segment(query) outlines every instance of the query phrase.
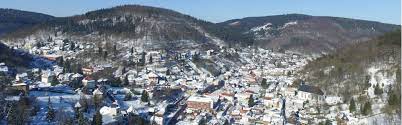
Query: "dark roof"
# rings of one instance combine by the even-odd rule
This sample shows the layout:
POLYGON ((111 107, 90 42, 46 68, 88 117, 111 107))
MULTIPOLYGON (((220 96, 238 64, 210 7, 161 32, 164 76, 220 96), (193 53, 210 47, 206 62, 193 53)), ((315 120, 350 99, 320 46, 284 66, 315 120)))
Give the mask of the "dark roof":
POLYGON ((303 84, 299 86, 298 90, 301 91, 315 94, 320 95, 324 95, 324 93, 319 87, 303 84))

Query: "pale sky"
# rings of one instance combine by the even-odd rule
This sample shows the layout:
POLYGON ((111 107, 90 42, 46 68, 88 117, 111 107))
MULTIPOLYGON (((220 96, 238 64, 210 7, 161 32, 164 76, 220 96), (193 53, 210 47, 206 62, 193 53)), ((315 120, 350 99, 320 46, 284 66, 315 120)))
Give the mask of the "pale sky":
POLYGON ((396 24, 401 24, 401 0, 0 0, 0 8, 10 8, 43 13, 59 17, 69 16, 81 14, 92 10, 96 10, 102 8, 108 8, 120 5, 129 4, 135 4, 159 7, 170 9, 212 22, 220 22, 232 19, 254 16, 264 16, 286 14, 293 13, 306 14, 316 16, 331 16, 361 19, 396 24))

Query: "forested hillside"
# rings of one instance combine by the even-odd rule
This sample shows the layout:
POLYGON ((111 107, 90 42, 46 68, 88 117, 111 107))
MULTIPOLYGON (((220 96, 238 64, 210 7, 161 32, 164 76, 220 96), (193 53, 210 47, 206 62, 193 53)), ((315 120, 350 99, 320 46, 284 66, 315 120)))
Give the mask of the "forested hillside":
POLYGON ((17 52, 16 50, 12 49, 1 43, 0 44, 0 62, 2 62, 6 64, 7 66, 16 67, 28 67, 31 60, 32 59, 31 56, 21 53, 17 52))
POLYGON ((38 24, 54 19, 54 17, 49 15, 32 12, 23 11, 11 9, 1 9, 0 7, 0 35, 4 34, 4 33, 16 31, 18 29, 31 27, 38 24))
POLYGON ((279 15, 259 17, 248 17, 240 19, 235 19, 223 22, 218 24, 234 31, 243 33, 245 35, 252 36, 254 45, 266 48, 290 50, 293 51, 306 53, 310 54, 329 53, 339 48, 341 48, 350 44, 369 40, 386 32, 396 30, 399 26, 390 24, 386 24, 378 22, 345 18, 321 16, 314 16, 299 14, 287 14, 285 15, 279 15))
POLYGON ((344 97, 346 101, 355 96, 360 95, 359 97, 365 97, 364 94, 370 98, 378 97, 379 98, 383 98, 387 101, 391 101, 392 103, 393 110, 397 110, 400 114, 401 70, 400 66, 401 46, 401 31, 397 30, 383 35, 373 40, 366 42, 357 43, 341 49, 338 49, 335 53, 317 59, 308 63, 304 70, 300 73, 303 79, 311 84, 319 86, 328 94, 337 95, 344 97))

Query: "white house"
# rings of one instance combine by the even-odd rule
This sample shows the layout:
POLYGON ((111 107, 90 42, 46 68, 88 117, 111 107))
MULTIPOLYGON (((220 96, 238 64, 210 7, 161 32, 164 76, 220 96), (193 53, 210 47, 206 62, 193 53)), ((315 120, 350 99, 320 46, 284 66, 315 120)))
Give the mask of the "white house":
POLYGON ((324 102, 325 97, 324 96, 324 92, 318 87, 304 84, 303 82, 299 87, 298 90, 297 95, 300 99, 309 100, 320 103, 324 102))
POLYGON ((91 78, 91 77, 88 76, 86 77, 82 80, 83 87, 84 86, 90 89, 95 88, 96 81, 91 78))
POLYGON ((47 71, 43 73, 41 79, 42 82, 48 84, 53 83, 51 82, 55 82, 56 78, 55 74, 51 71, 47 71))
POLYGON ((204 110, 209 111, 213 109, 213 101, 212 99, 208 97, 192 96, 187 100, 187 106, 188 104, 187 108, 190 110, 204 110))

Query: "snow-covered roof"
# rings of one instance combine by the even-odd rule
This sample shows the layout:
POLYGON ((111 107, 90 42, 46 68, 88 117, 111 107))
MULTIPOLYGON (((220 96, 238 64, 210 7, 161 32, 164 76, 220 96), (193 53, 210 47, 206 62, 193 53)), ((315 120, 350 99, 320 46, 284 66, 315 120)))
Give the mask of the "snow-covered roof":
POLYGON ((11 86, 23 86, 28 84, 21 82, 23 83, 16 83, 11 86))
POLYGON ((301 91, 302 91, 315 94, 320 95, 324 95, 323 91, 318 87, 304 84, 303 84, 299 86, 298 90, 301 91))
POLYGON ((116 108, 106 107, 108 106, 103 106, 99 111, 102 116, 102 120, 103 124, 106 124, 114 122, 115 121, 113 114, 114 116, 116 112, 116 108))
POLYGON ((79 108, 83 106, 78 102, 77 102, 74 107, 77 108, 79 108))
POLYGON ((55 75, 53 71, 47 70, 49 71, 44 71, 43 74, 45 76, 54 76, 55 75))
POLYGON ((82 77, 84 76, 78 73, 75 74, 71 77, 78 78, 82 77))
POLYGON ((115 108, 110 107, 106 106, 104 106, 98 111, 103 115, 112 115, 110 114, 114 113, 115 108))
POLYGON ((154 78, 159 76, 153 72, 149 72, 151 73, 148 73, 148 77, 150 78, 154 78))
POLYGON ((186 101, 200 102, 206 102, 209 103, 214 101, 210 98, 208 97, 206 97, 194 96, 190 96, 192 97, 188 97, 190 98, 186 101))
POLYGON ((129 109, 128 107, 127 112, 133 112, 134 110, 133 106, 129 106, 129 109))
POLYGON ((103 95, 103 91, 102 93, 98 88, 93 91, 93 95, 103 95))

